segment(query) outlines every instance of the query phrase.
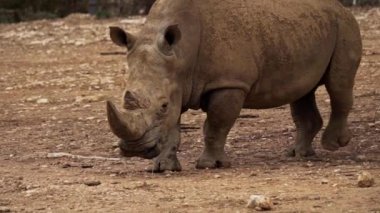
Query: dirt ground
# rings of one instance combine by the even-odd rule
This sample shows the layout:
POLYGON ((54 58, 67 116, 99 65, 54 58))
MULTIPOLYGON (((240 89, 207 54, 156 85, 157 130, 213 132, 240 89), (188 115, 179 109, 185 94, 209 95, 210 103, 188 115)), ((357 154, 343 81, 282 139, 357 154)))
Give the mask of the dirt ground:
MULTIPOLYGON (((60 20, 0 25, 0 212, 212 212, 250 212, 246 207, 247 200, 251 194, 261 194, 271 197, 275 203, 273 212, 380 212, 380 8, 353 10, 361 26, 364 43, 363 58, 355 86, 355 105, 349 120, 353 138, 349 145, 336 152, 329 152, 320 148, 320 133, 314 143, 319 157, 308 159, 293 159, 284 156, 284 149, 294 141, 295 129, 287 106, 266 110, 243 110, 228 138, 227 151, 233 162, 232 169, 208 170, 195 170, 195 161, 203 148, 201 128, 205 115, 199 111, 189 111, 182 116, 182 144, 178 154, 184 170, 178 173, 166 172, 160 175, 143 171, 151 165, 150 161, 136 158, 120 159, 114 145, 117 140, 109 130, 105 112, 105 100, 120 98, 125 70, 123 50, 112 44, 107 35, 107 26, 118 25, 133 32, 141 25, 143 18, 129 19, 96 20, 86 15, 73 15, 60 20), (358 188, 357 183, 358 173, 368 171, 374 176, 376 184, 369 188, 358 188), (76 156, 61 156, 53 153, 69 153, 76 156)), ((329 99, 322 87, 318 92, 318 103, 326 125, 329 113, 329 99)))

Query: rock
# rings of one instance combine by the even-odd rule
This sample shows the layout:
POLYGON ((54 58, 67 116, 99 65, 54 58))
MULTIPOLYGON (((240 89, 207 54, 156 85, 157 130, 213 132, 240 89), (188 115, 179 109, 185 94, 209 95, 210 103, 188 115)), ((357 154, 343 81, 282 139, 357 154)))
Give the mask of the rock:
POLYGON ((321 197, 318 195, 311 195, 306 198, 309 200, 321 200, 321 197))
POLYGON ((271 210, 273 207, 273 203, 271 199, 271 198, 261 195, 251 195, 248 201, 247 208, 253 208, 259 210, 271 210))
POLYGON ((6 213, 11 212, 11 209, 8 207, 4 206, 0 206, 0 213, 6 213))
POLYGON ((307 167, 314 167, 314 163, 313 163, 310 161, 309 160, 306 164, 307 167))
POLYGON ((35 102, 42 97, 38 96, 32 96, 27 98, 24 100, 27 102, 35 102))
POLYGON ((365 171, 361 173, 360 173, 358 177, 358 186, 362 188, 369 187, 373 186, 375 182, 373 177, 369 172, 365 172, 365 171))
POLYGON ((95 165, 87 164, 83 164, 82 163, 81 168, 93 168, 94 166, 95 165))
POLYGON ((359 162, 366 161, 366 159, 367 159, 365 155, 357 155, 355 158, 356 161, 361 161, 359 162))
POLYGON ((62 165, 62 168, 69 168, 73 166, 69 163, 66 163, 62 165))
POLYGON ((252 177, 258 176, 259 175, 255 172, 252 172, 247 176, 252 177))
POLYGON ((321 180, 321 184, 328 184, 330 182, 328 180, 324 178, 324 179, 321 180))
POLYGON ((112 144, 112 148, 116 149, 119 148, 119 142, 115 142, 112 144))
POLYGON ((85 181, 84 184, 88 186, 97 186, 101 184, 101 182, 99 181, 93 180, 89 180, 91 181, 85 181))
POLYGON ((73 44, 76 46, 81 46, 85 45, 85 41, 84 40, 81 40, 77 41, 73 44))
POLYGON ((368 124, 370 128, 371 126, 371 128, 376 126, 376 124, 374 123, 370 123, 368 124))
POLYGON ((39 104, 48 104, 49 102, 50 101, 46 98, 41 98, 37 100, 36 103, 39 104))
POLYGON ((75 102, 84 103, 89 103, 98 102, 103 100, 107 97, 104 95, 103 95, 99 94, 101 95, 85 96, 78 96, 75 98, 75 102))

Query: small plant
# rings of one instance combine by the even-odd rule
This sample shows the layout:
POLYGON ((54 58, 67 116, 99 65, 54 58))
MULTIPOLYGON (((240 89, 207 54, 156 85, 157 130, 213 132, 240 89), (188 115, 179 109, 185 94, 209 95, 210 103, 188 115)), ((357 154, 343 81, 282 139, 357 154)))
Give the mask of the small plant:
POLYGON ((111 17, 110 13, 108 11, 102 10, 100 10, 96 12, 96 17, 99 19, 106 19, 111 17))

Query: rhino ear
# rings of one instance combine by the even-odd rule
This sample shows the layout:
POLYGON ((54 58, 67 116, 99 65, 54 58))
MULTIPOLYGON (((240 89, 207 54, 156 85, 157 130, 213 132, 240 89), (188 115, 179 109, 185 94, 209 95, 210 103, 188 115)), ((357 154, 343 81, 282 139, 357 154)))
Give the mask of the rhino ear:
POLYGON ((163 53, 167 55, 171 55, 172 53, 173 48, 181 39, 182 35, 180 30, 177 24, 175 25, 171 25, 166 28, 164 32, 163 37, 159 40, 159 44, 158 45, 160 49, 163 53))
POLYGON ((110 29, 110 36, 112 41, 117 45, 123 47, 127 47, 129 51, 134 45, 136 38, 132 35, 126 32, 122 29, 118 27, 111 26, 109 29, 110 29))

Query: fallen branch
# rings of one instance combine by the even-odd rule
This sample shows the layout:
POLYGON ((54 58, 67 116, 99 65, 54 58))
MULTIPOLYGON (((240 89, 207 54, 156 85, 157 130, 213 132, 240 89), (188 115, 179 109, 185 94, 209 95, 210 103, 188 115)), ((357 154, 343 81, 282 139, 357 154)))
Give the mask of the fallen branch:
POLYGON ((84 159, 97 160, 114 161, 119 161, 122 159, 120 158, 111 158, 96 156, 89 156, 75 155, 68 153, 61 152, 57 153, 49 153, 47 154, 47 158, 61 158, 66 157, 76 159, 84 159))

